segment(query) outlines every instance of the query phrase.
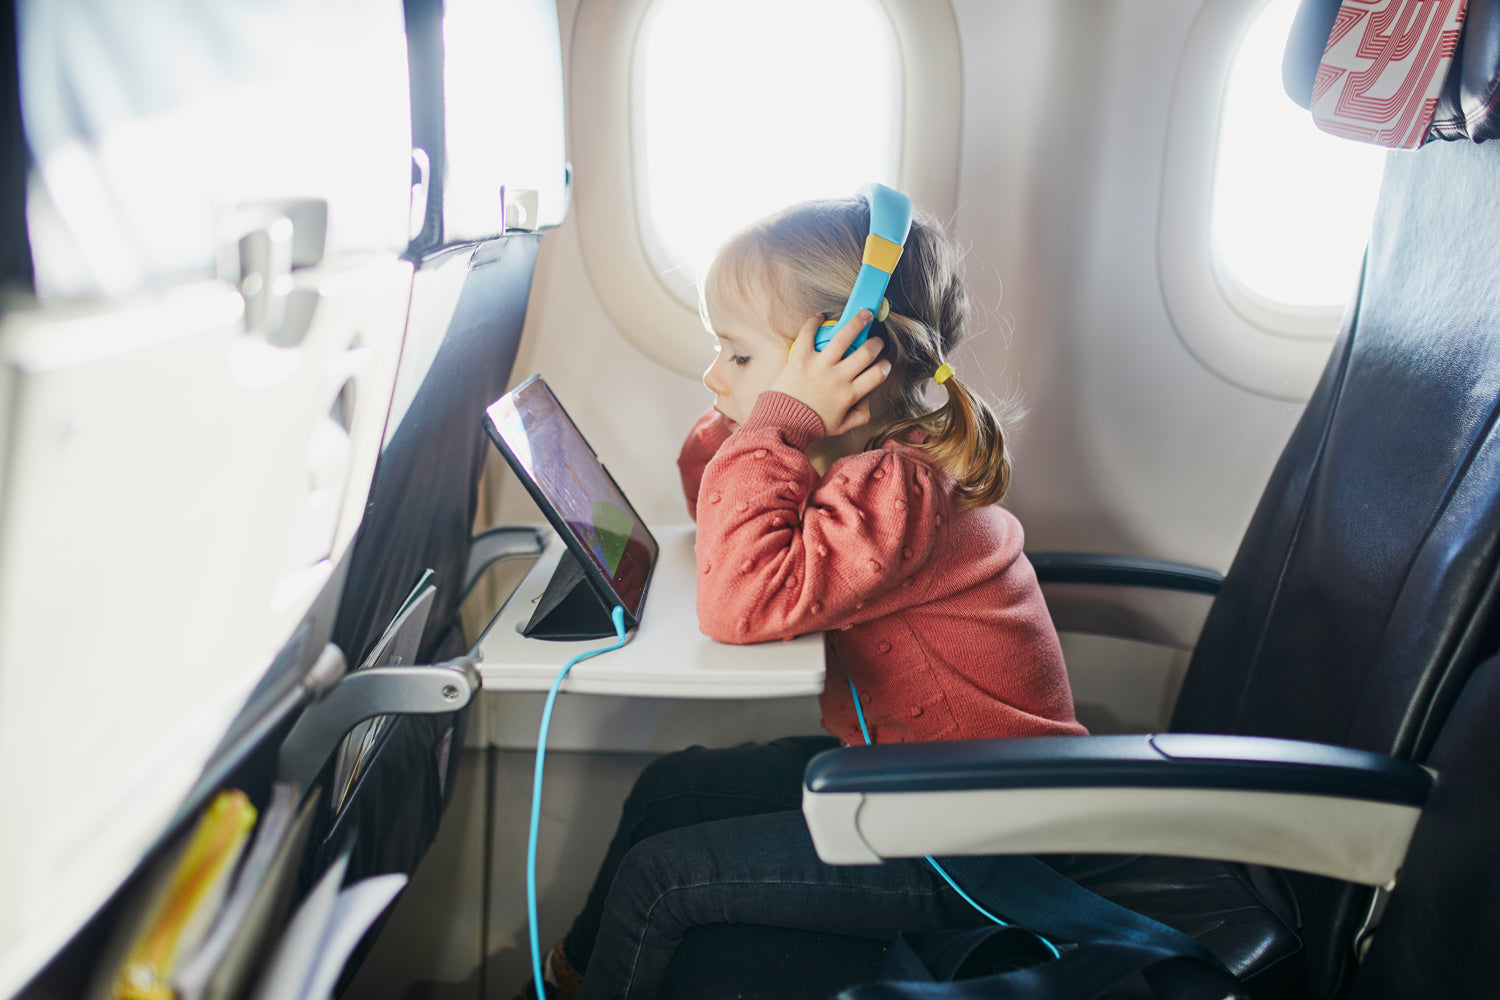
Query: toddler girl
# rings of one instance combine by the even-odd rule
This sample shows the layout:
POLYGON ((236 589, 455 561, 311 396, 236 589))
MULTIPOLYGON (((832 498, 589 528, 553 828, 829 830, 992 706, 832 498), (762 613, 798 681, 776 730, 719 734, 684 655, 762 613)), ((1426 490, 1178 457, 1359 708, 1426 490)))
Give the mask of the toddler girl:
POLYGON ((898 931, 979 925, 982 919, 921 860, 838 868, 818 861, 799 808, 803 767, 814 754, 835 745, 863 743, 855 691, 873 743, 1079 733, 1060 648, 1013 516, 996 505, 1008 487, 1009 467, 1002 429, 991 408, 966 388, 946 360, 964 331, 968 302, 957 271, 958 253, 932 219, 917 214, 877 319, 864 310, 818 352, 812 336, 826 315, 839 315, 858 272, 870 218, 863 198, 798 204, 740 231, 721 248, 705 279, 702 309, 719 354, 703 378, 716 403, 693 427, 678 459, 689 509, 697 521, 698 615, 703 632, 726 643, 760 642, 824 630, 827 637, 827 681, 821 697, 822 726, 831 734, 721 750, 694 748, 654 761, 638 780, 584 911, 548 958, 549 990, 566 997, 653 997, 679 941, 693 926, 744 923, 890 939, 898 931), (947 400, 934 409, 927 396, 934 381, 947 400), (870 339, 844 358, 848 346, 869 325, 870 339))

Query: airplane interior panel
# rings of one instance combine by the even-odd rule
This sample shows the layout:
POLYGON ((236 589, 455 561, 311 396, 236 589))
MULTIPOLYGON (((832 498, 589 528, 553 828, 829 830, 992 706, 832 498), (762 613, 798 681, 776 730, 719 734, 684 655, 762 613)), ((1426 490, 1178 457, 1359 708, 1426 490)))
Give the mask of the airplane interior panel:
POLYGON ((1500 677, 1497 214, 1500 7, 1483 0, 13 0, 5 5, 0 211, 0 1000, 522 1000, 972 997, 1350 1000, 1494 996, 1495 677, 1500 677), (579 432, 538 461, 505 461, 485 417, 539 375, 579 432))

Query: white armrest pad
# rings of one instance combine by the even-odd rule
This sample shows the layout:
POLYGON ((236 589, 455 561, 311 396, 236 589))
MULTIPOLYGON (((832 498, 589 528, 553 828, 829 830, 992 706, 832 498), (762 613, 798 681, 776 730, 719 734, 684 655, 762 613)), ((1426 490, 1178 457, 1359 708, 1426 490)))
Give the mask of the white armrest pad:
POLYGON ((1015 788, 873 793, 804 791, 803 808, 819 857, 833 864, 876 863, 886 858, 950 855, 1090 853, 1151 854, 1218 859, 1287 868, 1372 885, 1390 885, 1401 864, 1421 810, 1415 805, 1321 795, 1267 791, 1176 788, 1088 787, 1041 788, 1015 788))

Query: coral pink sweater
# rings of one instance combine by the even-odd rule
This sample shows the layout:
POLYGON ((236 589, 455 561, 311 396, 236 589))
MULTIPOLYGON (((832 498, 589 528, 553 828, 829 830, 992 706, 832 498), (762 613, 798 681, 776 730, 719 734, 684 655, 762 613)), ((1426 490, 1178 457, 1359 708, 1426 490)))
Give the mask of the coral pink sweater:
POLYGON ((951 500, 952 480, 917 450, 897 443, 840 459, 820 478, 804 451, 825 432, 817 413, 788 395, 765 391, 741 428, 712 410, 693 427, 678 459, 689 509, 697 521, 698 615, 702 631, 721 642, 748 643, 828 631, 827 677, 821 701, 824 729, 850 744, 863 744, 847 679, 856 684, 874 743, 1085 733, 1076 719, 1060 646, 1023 544, 1022 528, 1013 515, 996 506, 956 510, 951 500))

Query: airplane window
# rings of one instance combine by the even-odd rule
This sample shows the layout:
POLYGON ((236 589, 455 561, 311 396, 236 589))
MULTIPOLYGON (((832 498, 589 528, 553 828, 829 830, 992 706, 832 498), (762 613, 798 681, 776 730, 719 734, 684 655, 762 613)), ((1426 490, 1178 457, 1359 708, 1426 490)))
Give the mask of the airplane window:
POLYGON ((589 282, 606 314, 625 338, 655 361, 696 380, 701 368, 703 335, 695 279, 718 243, 738 226, 801 198, 850 195, 869 180, 895 185, 940 219, 955 213, 963 102, 963 55, 951 0, 760 0, 753 4, 691 0, 612 0, 576 4, 568 60, 569 144, 576 229, 589 282))
POLYGON ((1384 150, 1326 134, 1316 129, 1310 114, 1287 98, 1281 84, 1282 53, 1297 4, 1295 0, 1271 0, 1248 26, 1231 66, 1224 98, 1214 173, 1210 231, 1216 275, 1234 306, 1243 308, 1247 294, 1252 306, 1300 309, 1342 307, 1356 283, 1384 164, 1384 150))
POLYGON ((563 93, 556 7, 553 0, 445 0, 443 22, 446 173, 444 180, 444 238, 447 243, 486 238, 504 231, 507 225, 531 229, 559 224, 566 211, 563 93), (536 191, 535 217, 506 219, 507 200, 513 215, 519 210, 513 197, 521 190, 536 191), (501 184, 507 188, 506 201, 498 195, 501 184), (523 100, 496 95, 525 95, 523 100), (497 46, 503 46, 503 57, 497 57, 497 46))
POLYGON ((692 0, 661 0, 646 23, 637 49, 632 111, 636 141, 637 196, 643 236, 653 265, 683 301, 696 302, 695 280, 719 242, 738 226, 799 199, 844 195, 871 180, 896 185, 902 85, 900 56, 890 18, 879 0, 762 0, 754 4, 706 4, 692 0), (851 88, 851 59, 858 64, 857 86, 851 88))

